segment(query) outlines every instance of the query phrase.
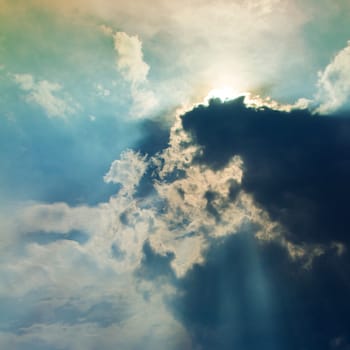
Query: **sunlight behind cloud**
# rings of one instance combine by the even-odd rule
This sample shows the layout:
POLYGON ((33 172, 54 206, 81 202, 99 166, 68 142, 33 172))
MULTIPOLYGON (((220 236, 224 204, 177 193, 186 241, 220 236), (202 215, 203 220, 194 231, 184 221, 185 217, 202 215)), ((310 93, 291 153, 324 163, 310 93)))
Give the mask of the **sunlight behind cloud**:
POLYGON ((225 101, 234 99, 244 94, 244 93, 238 91, 229 86, 224 86, 217 88, 212 88, 207 95, 204 100, 207 105, 211 99, 215 99, 217 98, 221 100, 223 102, 225 101))

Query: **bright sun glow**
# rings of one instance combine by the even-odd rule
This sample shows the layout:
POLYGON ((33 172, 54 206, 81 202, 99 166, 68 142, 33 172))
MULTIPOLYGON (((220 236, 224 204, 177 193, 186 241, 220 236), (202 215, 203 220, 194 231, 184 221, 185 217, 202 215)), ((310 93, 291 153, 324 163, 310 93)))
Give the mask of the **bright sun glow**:
POLYGON ((243 94, 236 91, 238 90, 234 90, 232 87, 226 86, 218 88, 215 88, 209 91, 209 92, 205 98, 205 102, 208 103, 210 99, 218 98, 219 99, 223 102, 225 101, 234 99, 243 94))

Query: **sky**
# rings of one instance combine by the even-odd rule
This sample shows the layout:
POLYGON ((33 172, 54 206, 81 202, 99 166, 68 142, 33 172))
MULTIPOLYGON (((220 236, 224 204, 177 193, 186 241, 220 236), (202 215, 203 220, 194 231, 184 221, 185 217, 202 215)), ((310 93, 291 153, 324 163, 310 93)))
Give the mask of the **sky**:
POLYGON ((55 0, 0 0, 0 348, 15 350, 214 350, 315 350, 350 350, 350 247, 348 214, 350 190, 350 9, 349 0, 203 0, 183 1, 55 0))

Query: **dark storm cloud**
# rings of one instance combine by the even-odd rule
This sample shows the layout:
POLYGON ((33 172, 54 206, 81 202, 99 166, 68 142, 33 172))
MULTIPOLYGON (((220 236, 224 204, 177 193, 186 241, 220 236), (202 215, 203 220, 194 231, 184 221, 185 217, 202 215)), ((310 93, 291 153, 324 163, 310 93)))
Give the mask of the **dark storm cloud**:
POLYGON ((192 133, 197 143, 203 147, 203 155, 198 159, 215 168, 223 167, 233 155, 240 155, 244 162, 244 174, 242 188, 253 195, 255 200, 270 214, 271 218, 283 224, 287 229, 291 239, 296 242, 305 242, 328 243, 332 241, 349 242, 348 203, 350 196, 350 119, 345 116, 334 115, 328 117, 311 115, 307 110, 293 110, 289 112, 276 111, 265 107, 260 109, 248 108, 243 101, 243 97, 233 101, 222 103, 213 99, 208 107, 200 106, 182 116, 184 129, 192 133))
MULTIPOLYGON (((350 302, 348 297, 350 286, 350 257, 347 251, 340 256, 335 246, 314 260, 309 270, 292 261, 286 248, 273 241, 259 241, 254 237, 257 227, 249 225, 235 235, 213 240, 210 248, 206 251, 203 265, 196 265, 183 277, 174 281, 179 291, 170 304, 175 317, 182 322, 193 338, 194 344, 204 350, 215 349, 274 350, 317 349, 349 349, 350 302)), ((184 129, 192 133, 194 141, 203 147, 203 153, 199 154, 196 161, 205 163, 215 169, 223 168, 234 155, 240 155, 245 163, 242 189, 252 194, 254 198, 271 216, 286 228, 290 239, 300 243, 330 244, 335 241, 349 243, 347 214, 350 191, 350 120, 342 116, 313 116, 306 110, 294 110, 290 112, 275 111, 268 108, 255 109, 247 107, 241 99, 228 102, 211 101, 208 107, 200 106, 185 114, 182 118, 184 129)), ((216 193, 206 193, 208 204, 206 209, 220 221, 220 213, 210 207, 216 193)), ((232 186, 232 201, 237 194, 237 188, 232 186)), ((169 261, 156 260, 168 267, 169 261)))
POLYGON ((174 301, 173 308, 175 315, 193 335, 195 343, 201 346, 202 350, 217 349, 224 350, 228 349, 263 350, 330 349, 340 339, 345 342, 338 349, 347 349, 346 345, 349 334, 348 327, 350 321, 349 284, 350 280, 347 274, 350 268, 349 257, 338 258, 331 254, 320 257, 315 262, 312 270, 304 270, 297 264, 292 264, 285 250, 275 243, 260 243, 251 233, 243 232, 224 239, 217 240, 205 257, 206 262, 203 266, 196 265, 179 283, 179 297, 174 301))

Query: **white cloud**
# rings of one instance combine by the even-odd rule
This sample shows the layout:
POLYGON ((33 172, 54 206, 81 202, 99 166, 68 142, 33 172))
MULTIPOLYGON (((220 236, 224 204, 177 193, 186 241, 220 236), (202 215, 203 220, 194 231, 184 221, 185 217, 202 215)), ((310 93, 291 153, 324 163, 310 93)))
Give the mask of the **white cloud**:
POLYGON ((131 82, 133 85, 137 85, 141 84, 145 82, 150 68, 143 60, 142 43, 137 36, 131 36, 123 32, 116 32, 113 37, 114 39, 114 46, 118 56, 117 59, 117 67, 126 80, 131 82))
POLYGON ((122 153, 120 159, 114 161, 106 175, 104 177, 104 181, 107 183, 117 183, 121 184, 123 188, 122 193, 125 194, 132 195, 136 187, 139 183, 147 168, 146 156, 142 156, 138 153, 135 153, 131 150, 127 150, 122 153))
POLYGON ((62 86, 59 84, 50 82, 46 80, 42 80, 36 81, 32 75, 28 74, 14 74, 14 80, 19 86, 23 91, 27 92, 26 97, 26 101, 34 103, 38 105, 44 110, 48 117, 63 117, 74 113, 76 108, 73 104, 70 97, 63 94, 64 98, 57 96, 62 90, 62 86))
POLYGON ((323 72, 319 72, 318 91, 315 102, 319 105, 316 110, 318 113, 325 114, 331 113, 347 105, 350 106, 350 41, 347 46, 335 55, 332 61, 326 67, 323 72))
MULTIPOLYGON (((113 29, 105 25, 100 26, 100 28, 105 35, 113 37, 115 51, 117 55, 116 64, 117 69, 122 76, 130 85, 130 92, 132 100, 132 105, 130 111, 130 116, 137 118, 143 117, 149 115, 158 106, 158 100, 154 93, 150 88, 150 84, 147 78, 150 68, 148 64, 144 61, 142 47, 142 43, 138 36, 133 36, 123 32, 119 32, 113 33, 113 29)), ((100 93, 104 91, 101 86, 100 93)))
MULTIPOLYGON (((191 340, 185 329, 169 312, 161 299, 167 294, 172 292, 161 287, 156 288, 150 285, 136 285, 134 280, 123 281, 119 276, 118 281, 109 279, 99 271, 94 272, 100 275, 94 277, 94 288, 76 288, 67 292, 62 288, 56 291, 56 296, 52 290, 38 296, 45 299, 40 301, 36 306, 38 315, 41 308, 47 316, 68 307, 68 313, 74 311, 82 315, 86 314, 86 310, 91 310, 91 306, 97 308, 99 304, 107 302, 109 306, 109 316, 116 321, 105 324, 99 319, 84 320, 82 316, 77 322, 66 322, 58 320, 54 322, 40 322, 39 318, 35 318, 33 323, 22 328, 15 334, 9 331, 0 331, 0 348, 5 349, 9 348, 14 350, 23 349, 36 350, 38 344, 43 344, 47 348, 54 349, 91 350, 97 347, 107 350, 118 349, 129 350, 139 348, 152 350, 157 349, 191 349, 191 340), (146 301, 140 291, 150 293, 150 298, 146 301), (69 298, 72 294, 75 298, 69 298)), ((67 270, 62 272, 59 282, 68 287, 73 286, 77 283, 80 287, 80 281, 88 269, 82 264, 72 280, 64 280, 64 273, 72 278, 72 274, 67 270)), ((52 276, 48 275, 50 284, 54 282, 52 276)), ((42 293, 42 290, 38 289, 37 293, 42 293)), ((20 325, 21 320, 17 320, 20 325)))

